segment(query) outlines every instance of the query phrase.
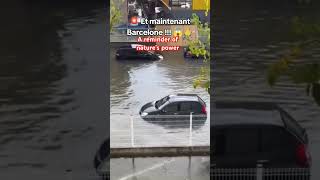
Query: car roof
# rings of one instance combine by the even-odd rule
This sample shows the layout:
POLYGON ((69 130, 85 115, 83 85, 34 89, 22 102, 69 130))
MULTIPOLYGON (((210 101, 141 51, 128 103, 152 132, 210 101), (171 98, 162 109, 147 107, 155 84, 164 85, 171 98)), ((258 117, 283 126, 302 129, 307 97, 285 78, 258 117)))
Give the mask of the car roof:
POLYGON ((140 44, 131 44, 132 49, 133 48, 136 48, 138 46, 144 46, 140 44))
POLYGON ((188 101, 192 101, 199 102, 199 97, 195 94, 177 94, 175 95, 169 95, 170 98, 169 99, 170 102, 175 102, 188 101))
POLYGON ((260 125, 266 125, 279 126, 284 127, 285 125, 282 119, 281 113, 281 109, 277 104, 268 102, 214 102, 212 109, 212 126, 237 126, 260 125))

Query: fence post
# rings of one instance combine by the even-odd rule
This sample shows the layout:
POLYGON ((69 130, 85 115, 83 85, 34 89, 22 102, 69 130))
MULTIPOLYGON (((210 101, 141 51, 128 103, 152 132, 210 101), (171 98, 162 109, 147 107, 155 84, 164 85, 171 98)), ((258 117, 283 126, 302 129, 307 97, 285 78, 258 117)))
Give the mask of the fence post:
POLYGON ((191 112, 190 115, 190 121, 189 134, 189 146, 192 146, 192 113, 194 112, 191 112))
POLYGON ((257 164, 256 175, 256 180, 263 180, 263 164, 257 164))
POLYGON ((130 126, 131 132, 131 146, 134 147, 134 127, 133 120, 134 122, 133 117, 131 114, 130 119, 131 128, 130 126))

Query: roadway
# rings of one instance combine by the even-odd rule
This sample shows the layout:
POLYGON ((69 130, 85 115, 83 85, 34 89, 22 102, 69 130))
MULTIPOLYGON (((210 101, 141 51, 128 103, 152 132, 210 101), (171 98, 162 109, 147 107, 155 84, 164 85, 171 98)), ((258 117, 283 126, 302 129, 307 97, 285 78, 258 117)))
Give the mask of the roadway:
POLYGON ((209 168, 210 164, 210 159, 208 155, 204 157, 184 157, 150 158, 134 158, 136 159, 128 158, 121 158, 111 159, 110 163, 110 167, 111 172, 110 174, 111 180, 162 180, 166 179, 175 180, 209 180, 210 170, 209 168))

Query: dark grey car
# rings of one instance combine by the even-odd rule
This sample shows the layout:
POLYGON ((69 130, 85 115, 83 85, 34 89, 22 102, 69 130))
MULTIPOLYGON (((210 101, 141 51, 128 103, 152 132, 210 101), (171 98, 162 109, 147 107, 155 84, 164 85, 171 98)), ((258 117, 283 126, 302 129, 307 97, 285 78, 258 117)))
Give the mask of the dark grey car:
POLYGON ((217 102, 213 111, 213 118, 211 126, 211 142, 214 148, 214 162, 217 166, 234 167, 256 167, 257 162, 263 161, 265 166, 276 167, 310 167, 311 163, 311 159, 308 149, 308 138, 305 130, 284 110, 275 104, 271 103, 233 103, 217 102))
POLYGON ((178 119, 179 120, 190 120, 190 114, 192 114, 193 119, 201 119, 203 120, 207 118, 206 105, 204 101, 200 97, 195 94, 178 94, 176 95, 169 95, 159 100, 147 103, 141 108, 139 113, 142 118, 148 120, 152 120, 164 122, 165 121, 170 121, 178 119))
MULTIPOLYGON (((241 102, 217 102, 212 105, 211 138, 211 162, 214 168, 229 168, 233 169, 246 168, 254 168, 261 164, 265 168, 290 168, 304 168, 309 169, 311 166, 311 159, 308 148, 308 137, 305 130, 283 109, 277 105, 273 103, 241 102)), ((293 174, 287 173, 287 177, 297 177, 293 174)), ((309 179, 309 176, 306 174, 303 179, 309 179)), ((224 178, 215 178, 219 180, 224 178)))

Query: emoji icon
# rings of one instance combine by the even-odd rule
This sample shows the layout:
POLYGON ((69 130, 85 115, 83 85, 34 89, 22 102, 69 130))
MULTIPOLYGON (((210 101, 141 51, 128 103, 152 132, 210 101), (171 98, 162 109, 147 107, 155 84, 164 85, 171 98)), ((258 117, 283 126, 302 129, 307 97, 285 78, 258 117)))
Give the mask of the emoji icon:
POLYGON ((186 37, 190 37, 191 33, 190 29, 186 29, 184 33, 184 34, 186 37))
POLYGON ((180 29, 176 29, 174 32, 174 36, 178 36, 178 37, 182 36, 182 31, 180 29))
POLYGON ((133 16, 132 18, 131 16, 130 23, 130 24, 134 26, 137 25, 138 25, 138 17, 137 16, 133 16))

